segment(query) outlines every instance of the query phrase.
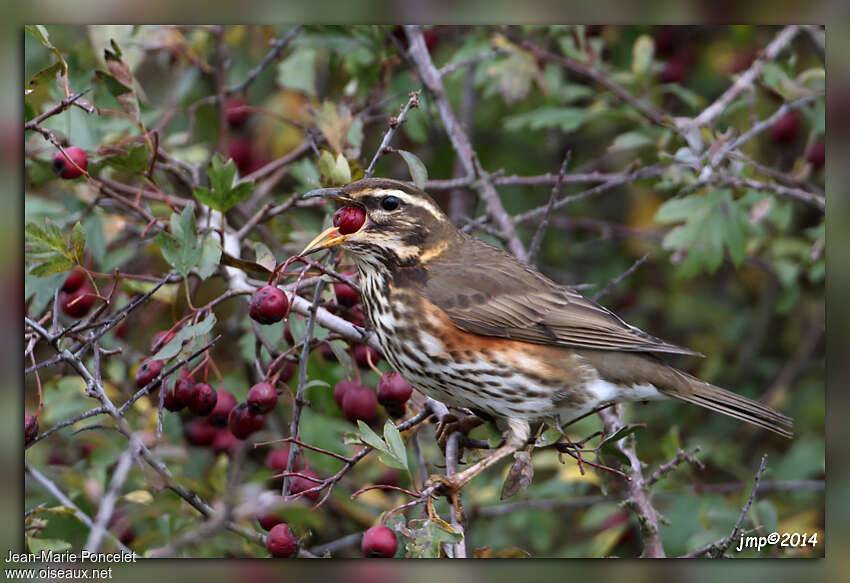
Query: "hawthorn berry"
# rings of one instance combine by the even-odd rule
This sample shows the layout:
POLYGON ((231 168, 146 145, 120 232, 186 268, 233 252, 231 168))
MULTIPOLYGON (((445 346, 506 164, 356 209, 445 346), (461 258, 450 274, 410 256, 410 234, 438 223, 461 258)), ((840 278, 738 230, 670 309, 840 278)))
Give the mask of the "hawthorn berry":
POLYGON ((225 101, 224 109, 225 109, 226 120, 229 126, 234 127, 239 127, 245 124, 247 120, 247 112, 243 108, 247 104, 242 98, 236 97, 231 97, 225 101))
POLYGON ((145 360, 140 365, 137 370, 135 379, 137 388, 142 388, 146 386, 160 374, 163 368, 163 362, 158 360, 145 360))
POLYGON ((156 333, 151 339, 150 349, 151 353, 155 353, 173 339, 175 335, 173 331, 167 330, 163 330, 156 333))
POLYGON ((258 514, 257 518, 260 525, 264 530, 269 531, 275 526, 279 524, 283 523, 283 519, 274 512, 269 512, 264 514, 258 514))
POLYGON ((824 166, 825 158, 825 143, 823 139, 819 139, 812 144, 806 154, 806 159, 815 169, 819 169, 824 166))
POLYGON ((220 391, 214 408, 207 418, 207 421, 211 424, 218 427, 225 427, 227 426, 230 413, 237 404, 237 401, 234 395, 228 391, 220 391))
POLYGON ((342 411, 346 418, 355 423, 359 420, 361 420, 368 424, 375 420, 376 414, 377 401, 375 393, 370 389, 363 385, 347 390, 343 398, 342 411))
POLYGON ((294 362, 287 360, 283 360, 276 363, 268 373, 272 376, 279 373, 278 380, 279 382, 284 383, 288 382, 293 377, 296 368, 294 362))
POLYGON ((265 325, 273 324, 283 319, 288 307, 288 301, 284 292, 277 287, 268 285, 258 289, 253 294, 250 302, 249 311, 250 317, 259 323, 265 325))
POLYGON ((251 387, 247 397, 247 403, 249 407, 253 412, 262 414, 272 410, 277 403, 278 396, 276 390, 270 383, 261 382, 251 387))
POLYGON ((264 463, 265 467, 276 472, 280 472, 285 470, 288 462, 289 450, 289 446, 270 450, 265 457, 264 463))
POLYGON ((184 425, 183 430, 184 437, 189 444, 196 446, 208 446, 212 444, 218 432, 217 428, 211 425, 204 419, 193 419, 184 425))
POLYGON ((333 226, 337 228, 341 235, 345 235, 353 233, 359 230, 365 222, 366 218, 365 211, 358 206, 350 205, 342 207, 335 212, 333 218, 333 226))
POLYGON ((88 285, 84 283, 73 292, 60 294, 60 305, 64 313, 73 318, 82 318, 88 313, 94 303, 96 296, 94 292, 88 285))
MULTIPOLYGON (((290 491, 292 494, 296 494, 306 491, 316 486, 320 483, 300 476, 292 476, 290 479, 290 491)), ((317 502, 320 492, 317 490, 306 494, 303 496, 313 502, 317 502)), ((303 475, 318 479, 318 475, 309 469, 304 469, 299 472, 303 475)))
POLYGON ((358 383, 344 379, 337 383, 333 391, 333 395, 336 402, 339 407, 342 408, 342 405, 345 394, 351 389, 358 387, 358 383))
POLYGON ((261 429, 264 421, 263 415, 254 413, 248 406, 247 403, 240 403, 230 412, 228 424, 231 431, 237 438, 244 439, 253 433, 261 429))
POLYGON ((799 132, 801 121, 800 116, 797 112, 792 110, 781 117, 770 127, 769 134, 772 140, 776 143, 782 144, 794 141, 799 132))
POLYGON ((39 432, 39 426, 37 417, 34 415, 25 415, 25 445, 32 443, 37 436, 39 432))
POLYGON ((80 288, 85 283, 85 274, 79 270, 73 270, 65 280, 61 288, 61 292, 69 293, 73 292, 80 288))
POLYGON ((275 557, 291 557, 296 551, 297 545, 297 541, 288 525, 283 522, 274 526, 268 533, 266 543, 266 547, 270 554, 275 557))
MULTIPOLYGON (((358 303, 359 299, 359 295, 353 287, 345 283, 334 283, 333 287, 336 299, 339 304, 348 307, 352 307, 358 303)), ((342 275, 350 278, 355 274, 351 272, 347 272, 342 275)))
POLYGON ((359 344, 354 346, 353 353, 354 359, 358 366, 362 368, 369 368, 369 360, 373 365, 378 363, 381 359, 383 355, 373 348, 366 345, 359 344))
POLYGON ((401 417, 404 413, 404 405, 410 397, 412 393, 412 388, 403 377, 396 372, 390 372, 383 374, 378 383, 376 393, 377 401, 386 408, 388 413, 393 417, 401 417))
POLYGON ((262 166, 262 162, 255 152, 252 141, 248 138, 239 136, 230 138, 227 143, 228 154, 238 169, 240 176, 244 176, 256 170, 262 166))
POLYGON ((87 156, 84 150, 76 146, 65 148, 64 155, 61 151, 56 153, 52 162, 52 166, 55 173, 59 176, 65 179, 72 179, 81 176, 87 167, 87 156))
POLYGON ((365 557, 374 558, 392 558, 397 551, 398 543, 395 533, 390 528, 383 525, 379 525, 370 528, 364 533, 361 544, 361 549, 365 557))
POLYGON ((214 409, 217 402, 217 393, 208 383, 198 383, 193 386, 191 398, 188 403, 188 407, 191 412, 198 416, 205 416, 210 414, 214 409))
POLYGON ((164 407, 170 411, 175 412, 180 411, 188 405, 194 396, 194 383, 191 377, 181 376, 174 381, 172 388, 166 391, 164 397, 164 407))
POLYGON ((212 443, 211 447, 215 453, 225 453, 231 456, 242 441, 232 434, 232 432, 225 428, 219 428, 216 433, 212 443))

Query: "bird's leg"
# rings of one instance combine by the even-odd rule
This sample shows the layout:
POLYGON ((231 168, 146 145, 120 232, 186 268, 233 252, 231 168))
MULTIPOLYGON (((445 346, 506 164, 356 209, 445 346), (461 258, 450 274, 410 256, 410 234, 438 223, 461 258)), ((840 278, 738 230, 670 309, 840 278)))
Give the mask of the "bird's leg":
POLYGON ((530 435, 530 427, 526 420, 508 419, 509 428, 506 434, 505 443, 488 456, 479 461, 463 471, 449 477, 438 475, 432 476, 428 481, 427 486, 437 483, 443 484, 453 493, 459 490, 474 477, 483 471, 492 466, 502 459, 515 452, 525 445, 530 435))

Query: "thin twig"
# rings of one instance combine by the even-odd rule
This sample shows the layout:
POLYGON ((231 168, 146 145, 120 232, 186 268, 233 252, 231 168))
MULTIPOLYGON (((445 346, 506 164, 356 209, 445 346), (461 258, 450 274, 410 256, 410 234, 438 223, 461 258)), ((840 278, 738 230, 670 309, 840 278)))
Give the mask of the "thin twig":
POLYGON ((404 106, 402 106, 399 116, 396 118, 390 118, 389 126, 386 131, 380 144, 364 174, 364 178, 370 178, 374 172, 375 166, 380 157, 385 153, 394 134, 405 120, 410 109, 419 107, 419 95, 421 90, 410 92, 408 100, 404 106))
POLYGON ((727 550, 739 536, 741 526, 758 492, 760 480, 766 468, 767 455, 766 454, 761 457, 760 465, 755 475, 752 488, 748 497, 737 519, 729 536, 722 540, 713 550, 713 558, 721 558, 727 550))
POLYGON ((595 294, 591 299, 595 302, 597 302, 606 295, 617 285, 624 279, 630 275, 641 265, 647 260, 649 254, 645 254, 637 260, 624 272, 607 283, 605 287, 595 294))
POLYGON ((555 202, 560 193, 563 182, 564 175, 571 156, 571 151, 567 151, 558 173, 558 179, 552 188, 543 219, 539 223, 532 240, 528 254, 528 263, 533 265, 540 248, 545 231, 548 226, 552 210, 555 202))

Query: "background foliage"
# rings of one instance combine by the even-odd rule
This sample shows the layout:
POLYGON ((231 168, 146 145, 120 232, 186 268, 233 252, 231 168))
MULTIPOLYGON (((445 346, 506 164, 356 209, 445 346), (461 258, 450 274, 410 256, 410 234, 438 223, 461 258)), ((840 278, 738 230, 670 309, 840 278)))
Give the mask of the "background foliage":
MULTIPOLYGON (((743 528, 820 533, 823 527, 823 185, 824 73, 816 29, 798 28, 775 54, 755 61, 787 28, 565 27, 426 27, 421 33, 429 56, 441 71, 441 89, 423 91, 390 142, 401 152, 380 157, 374 175, 421 181, 458 223, 497 244, 530 248, 542 218, 549 216, 536 261, 543 272, 563 283, 592 285, 584 293, 595 294, 646 254, 648 258, 600 299, 629 322, 708 356, 680 362, 693 373, 794 415, 795 439, 787 441, 678 403, 628 407, 627 420, 647 424, 633 438, 648 475, 673 457, 698 446, 703 469, 683 463, 650 490, 667 555, 687 554, 730 534, 762 454, 769 454, 762 487, 743 528), (456 132, 446 131, 441 96, 454 112, 476 155, 459 150, 456 132), (711 105, 758 63, 754 78, 711 118, 711 105), (491 183, 515 233, 505 229, 480 183, 491 183), (545 210, 567 151, 570 159, 550 217, 545 210), (699 128, 686 122, 708 118, 699 128)), ((88 269, 109 304, 94 320, 112 317, 170 272, 168 282, 98 341, 107 351, 100 364, 106 396, 118 406, 133 402, 121 417, 180 484, 240 528, 260 532, 253 517, 272 473, 262 465, 268 445, 232 457, 186 444, 178 415, 165 412, 160 438, 156 400, 133 398, 135 367, 149 352, 150 336, 192 314, 185 291, 196 308, 222 297, 199 328, 180 327, 186 355, 222 334, 209 353, 221 378, 212 383, 243 400, 270 352, 287 350, 282 323, 258 331, 247 316, 247 298, 220 263, 222 232, 236 235, 238 248, 224 250, 260 264, 270 255, 279 263, 299 251, 327 220, 329 211, 291 197, 316 187, 360 178, 410 92, 422 89, 423 65, 408 51, 408 35, 398 27, 34 27, 25 38, 26 122, 39 126, 26 133, 27 315, 55 333, 75 321, 52 312, 54 294, 76 262, 88 269), (50 165, 57 148, 46 137, 87 151, 89 178, 57 179, 50 165), (241 97, 236 123, 219 104, 241 97), (54 106, 83 89, 89 93, 42 119, 54 106)), ((640 519, 619 501, 626 497, 623 480, 606 473, 581 474, 572 460, 534 451, 535 482, 511 500, 499 501, 504 472, 490 472, 463 490, 467 554, 554 556, 637 556, 642 550, 640 519)), ((120 486, 114 516, 131 530, 130 547, 142 554, 180 543, 173 553, 193 557, 266 556, 258 538, 220 528, 204 537, 197 510, 161 483, 162 476, 134 462, 120 486)), ((337 540, 332 556, 358 555, 356 535, 409 497, 396 491, 370 491, 351 501, 351 492, 388 478, 411 490, 422 486, 410 434, 405 441, 412 474, 387 477, 388 467, 372 454, 355 465, 318 510, 303 500, 289 504, 284 513, 307 551, 337 540)), ((89 423, 120 424, 106 416, 79 422, 35 442, 26 452, 26 466, 45 476, 88 516, 95 518, 128 450, 127 437, 105 428, 71 433, 89 423)), ((342 439, 357 429, 339 411, 328 388, 344 377, 346 365, 315 349, 305 365, 310 385, 299 425, 302 441, 347 456, 356 451, 342 439)), ((67 362, 27 374, 28 413, 38 409, 38 384, 43 389, 42 432, 93 407, 77 370, 67 362)), ((45 505, 27 520, 29 546, 82 547, 92 531, 32 477, 27 482, 26 509, 45 505)), ((423 519, 421 504, 389 520, 404 536, 399 554, 422 554, 445 534, 423 519)), ((286 437, 294 408, 288 392, 252 442, 286 437)), ((415 431, 429 473, 444 469, 429 423, 415 431)), ((25 367, 53 358, 55 350, 30 328, 25 367)), ((341 469, 340 460, 306 450, 305 461, 322 479, 341 469)), ((569 432, 578 440, 599 428, 599 419, 587 419, 569 432)), ((306 319, 289 321, 296 341, 305 337, 306 319)), ((824 546, 773 552, 820 556, 824 546)), ((58 342, 84 341, 86 329, 78 327, 58 342)), ((472 437, 496 439, 496 431, 484 426, 472 437)), ((326 290, 319 301, 335 310, 334 295, 326 290)), ((363 379, 374 388, 378 375, 363 369, 363 379)), ((79 360, 90 371, 96 366, 90 355, 79 360)), ((316 338, 334 333, 318 325, 316 338)), ((449 520, 443 500, 436 511, 449 520)))

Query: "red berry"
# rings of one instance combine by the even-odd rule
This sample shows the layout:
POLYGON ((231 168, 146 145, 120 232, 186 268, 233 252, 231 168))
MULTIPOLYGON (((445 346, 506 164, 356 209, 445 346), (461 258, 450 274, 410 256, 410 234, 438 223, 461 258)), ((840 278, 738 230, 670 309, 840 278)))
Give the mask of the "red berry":
POLYGON ((66 179, 72 179, 80 176, 84 173, 80 170, 86 170, 87 166, 87 156, 84 150, 78 147, 72 146, 65 149, 65 156, 61 151, 56 153, 53 159, 52 164, 54 170, 57 175, 66 179))
POLYGON ((194 419, 185 424, 183 431, 186 441, 192 445, 197 446, 208 446, 212 444, 217 435, 218 429, 211 425, 204 419, 194 419))
POLYGON ((175 412, 179 411, 186 407, 190 402, 194 394, 194 384, 192 378, 181 376, 175 380, 172 388, 166 391, 164 398, 164 407, 170 411, 175 412))
MULTIPOLYGON (((319 485, 319 482, 298 476, 292 476, 290 479, 290 492, 293 494, 297 494, 303 492, 319 485)), ((306 494, 303 496, 313 502, 317 502, 320 492, 317 490, 306 494)), ((298 473, 315 478, 319 476, 309 469, 303 469, 298 473)))
POLYGON ((398 544, 395 533, 389 528, 383 525, 378 525, 369 529, 364 533, 361 544, 361 549, 365 557, 376 558, 392 558, 395 554, 397 550, 398 544))
POLYGON ((60 294, 60 304, 64 313, 73 318, 82 318, 88 313, 94 303, 96 296, 93 290, 85 283, 72 292, 60 294))
POLYGON ((382 356, 377 350, 365 345, 358 344, 354 346, 353 353, 354 359, 359 367, 364 368, 368 368, 370 359, 373 365, 378 363, 381 360, 382 356))
POLYGON ((125 545, 131 544, 135 538, 135 534, 130 521, 126 514, 120 510, 116 510, 113 515, 108 527, 116 536, 121 543, 125 545))
MULTIPOLYGON (((289 450, 289 446, 270 450, 267 454, 264 461, 265 467, 276 472, 281 472, 285 470, 288 462, 289 450)), ((297 458, 295 464, 297 467, 297 458)))
POLYGON ((175 334, 169 330, 163 330, 156 333, 151 339, 150 351, 154 353, 163 347, 174 338, 175 334))
POLYGON ((32 415, 25 415, 25 445, 32 443, 37 436, 39 432, 39 426, 38 421, 36 416, 32 415))
POLYGON ((137 388, 142 388, 147 385, 160 374, 163 368, 163 364, 162 361, 156 360, 146 360, 141 363, 137 370, 135 379, 137 388))
POLYGON ((365 211, 359 206, 350 205, 342 207, 335 212, 333 218, 333 224, 338 230, 340 234, 345 235, 353 233, 359 230, 365 222, 366 218, 365 211))
POLYGON ((375 420, 376 414, 377 400, 374 392, 366 386, 361 385, 357 387, 349 389, 345 394, 343 399, 342 410, 346 418, 355 423, 359 420, 369 423, 375 420))
POLYGON ((265 286, 255 291, 252 296, 250 303, 249 312, 250 317, 261 324, 268 325, 273 324, 282 320, 287 310, 288 305, 288 301, 284 292, 275 286, 265 286))
POLYGON ((823 167, 825 162, 825 143, 823 139, 819 139, 811 145, 806 155, 806 160, 812 164, 815 169, 819 169, 823 167))
POLYGON ((269 531, 275 526, 279 524, 283 523, 283 519, 274 512, 270 512, 262 515, 257 515, 257 518, 260 525, 264 530, 269 531))
POLYGON ((247 398, 247 403, 249 407, 253 412, 262 414, 267 412, 274 408, 277 403, 278 398, 276 389, 268 383, 262 382, 253 386, 249 391, 247 398))
POLYGON ((363 327, 365 322, 365 317, 362 311, 358 307, 353 307, 348 311, 349 313, 343 317, 348 321, 358 326, 363 327))
POLYGON ((274 526, 267 535, 266 546, 270 554, 275 557, 291 557, 296 551, 297 545, 297 541, 288 525, 283 522, 274 526))
POLYGON ((345 394, 351 389, 359 387, 358 383, 347 380, 341 380, 334 388, 333 395, 336 402, 339 407, 342 408, 342 405, 345 394))
POLYGON ((225 453, 232 455, 241 442, 241 440, 236 437, 226 428, 219 428, 211 445, 212 448, 215 453, 225 453))
MULTIPOLYGON (((359 295, 353 287, 344 283, 335 283, 333 287, 337 302, 342 305, 348 307, 352 307, 358 303, 359 299, 359 295)), ((355 274, 349 272, 342 274, 350 278, 355 274)))
POLYGON ((72 270, 61 287, 62 292, 70 293, 75 291, 81 287, 86 280, 85 275, 81 270, 72 270))
POLYGON ((319 347, 321 353, 323 358, 327 361, 336 361, 336 356, 333 351, 329 343, 323 342, 319 347))
POLYGON ((188 405, 189 411, 198 416, 205 416, 210 414, 214 409, 217 402, 217 393, 208 383, 196 383, 192 391, 192 395, 188 405))
POLYGON ((376 392, 377 400, 382 406, 389 407, 403 405, 410 398, 413 389, 401 375, 393 371, 383 374, 378 383, 376 392))
POLYGON ((262 428, 264 419, 262 415, 255 413, 249 409, 247 403, 239 403, 231 412, 229 418, 229 426, 232 433, 239 439, 243 439, 262 428))
POLYGON ((241 109, 247 104, 244 100, 238 97, 231 97, 226 100, 224 105, 227 123, 232 127, 238 127, 243 125, 247 120, 247 111, 241 109))
POLYGON ((690 64, 680 58, 673 57, 669 59, 659 73, 659 80, 663 83, 678 83, 684 80, 687 76, 690 70, 690 64))
POLYGON ((234 162, 241 176, 245 176, 256 170, 262 166, 262 160, 254 152, 252 140, 244 137, 234 137, 228 140, 228 153, 230 157, 234 162))
POLYGON ((293 376, 295 372, 295 363, 288 360, 283 360, 274 365, 268 373, 273 376, 279 372, 278 381, 284 383, 288 382, 293 376))
POLYGON ((237 401, 233 394, 227 391, 219 391, 215 407, 207 417, 207 421, 211 424, 218 427, 227 427, 229 416, 234 407, 237 405, 237 401))
POLYGON ((795 111, 790 111, 773 123, 769 130, 769 134, 773 141, 777 143, 786 143, 794 141, 799 132, 801 121, 799 114, 795 111))

